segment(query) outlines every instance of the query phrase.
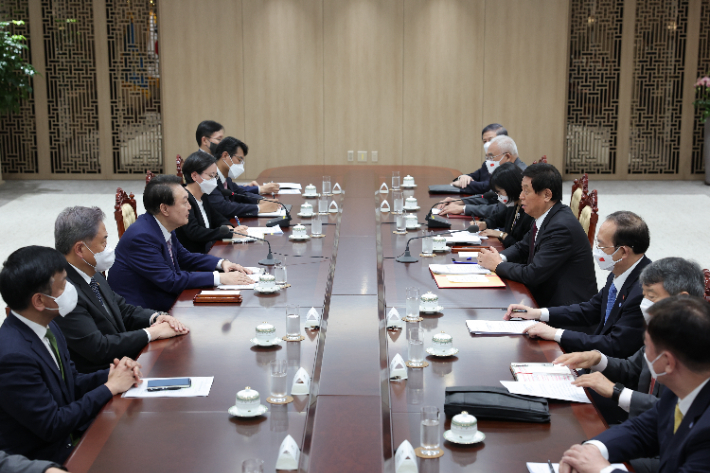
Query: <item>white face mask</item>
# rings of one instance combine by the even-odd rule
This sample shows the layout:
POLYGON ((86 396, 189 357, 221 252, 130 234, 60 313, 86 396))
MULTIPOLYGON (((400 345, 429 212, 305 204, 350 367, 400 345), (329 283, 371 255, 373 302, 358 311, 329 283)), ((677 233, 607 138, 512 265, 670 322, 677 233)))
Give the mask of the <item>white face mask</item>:
POLYGON ((491 175, 500 165, 499 161, 490 160, 486 160, 485 162, 488 170, 491 175))
POLYGON ((228 175, 231 179, 235 179, 237 178, 245 172, 245 167, 244 163, 236 164, 232 163, 229 167, 229 170, 228 175))
POLYGON ((593 255, 600 269, 608 271, 612 270, 617 261, 614 261, 613 257, 620 248, 617 248, 612 255, 608 255, 601 249, 595 247, 593 251, 593 255))
POLYGON ((96 264, 95 266, 90 263, 84 259, 84 261, 91 266, 98 272, 102 272, 107 270, 111 268, 115 261, 115 256, 114 249, 107 246, 102 252, 96 253, 93 252, 85 242, 84 244, 88 250, 94 255, 96 264))
POLYGON ((44 295, 53 299, 57 304, 59 308, 52 308, 46 307, 47 310, 58 310, 60 316, 64 317, 75 309, 78 299, 78 294, 75 287, 67 280, 64 291, 59 297, 55 297, 45 294, 44 295))
POLYGON ((656 379, 667 374, 666 372, 658 373, 656 373, 653 367, 653 365, 665 352, 660 353, 652 362, 648 360, 646 352, 644 352, 644 358, 648 366, 649 370, 650 373, 653 379, 656 379))
POLYGON ((508 204, 509 200, 508 196, 498 195, 498 201, 503 204, 508 204))
POLYGON ((217 180, 218 179, 215 178, 207 180, 206 179, 199 183, 199 186, 203 193, 209 195, 217 186, 217 180))
POLYGON ((490 143, 490 142, 490 141, 483 144, 484 152, 485 153, 487 153, 490 143))
POLYGON ((647 312, 648 308, 652 306, 653 302, 648 299, 644 298, 643 298, 639 306, 642 313, 645 321, 648 326, 650 316, 647 312))

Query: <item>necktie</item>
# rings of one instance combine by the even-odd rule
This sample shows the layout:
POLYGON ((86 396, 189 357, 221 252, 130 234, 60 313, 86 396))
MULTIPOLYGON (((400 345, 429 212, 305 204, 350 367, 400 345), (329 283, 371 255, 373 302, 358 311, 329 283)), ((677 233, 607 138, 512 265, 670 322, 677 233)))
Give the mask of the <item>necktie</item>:
POLYGON ((59 353, 57 342, 55 337, 53 333, 50 329, 47 329, 46 337, 47 337, 49 341, 54 353, 57 360, 63 380, 65 379, 64 369, 61 357, 59 353))
POLYGON ((177 264, 173 250, 172 241, 172 236, 171 238, 167 240, 167 244, 168 250, 170 254, 172 263, 173 263, 174 268, 177 272, 178 267, 177 264))
POLYGON ((674 434, 676 433, 683 419, 683 415, 681 411, 680 412, 679 404, 676 404, 675 410, 674 421, 674 434))
POLYGON ((104 303, 99 290, 98 284, 92 276, 90 283, 90 286, 94 294, 97 298, 101 304, 104 307, 104 303))
POLYGON ((536 233, 537 235, 538 228, 535 221, 533 225, 531 233, 531 237, 529 245, 529 249, 528 264, 531 264, 533 260, 535 245, 536 233))
POLYGON ((604 323, 606 324, 607 321, 615 303, 617 292, 616 286, 612 283, 608 293, 606 312, 604 323))
POLYGON ((227 184, 226 179, 223 184, 224 189, 227 189, 227 184))
POLYGON ((653 378, 651 378, 651 380, 648 393, 649 394, 653 395, 653 391, 655 386, 655 381, 657 381, 653 378))

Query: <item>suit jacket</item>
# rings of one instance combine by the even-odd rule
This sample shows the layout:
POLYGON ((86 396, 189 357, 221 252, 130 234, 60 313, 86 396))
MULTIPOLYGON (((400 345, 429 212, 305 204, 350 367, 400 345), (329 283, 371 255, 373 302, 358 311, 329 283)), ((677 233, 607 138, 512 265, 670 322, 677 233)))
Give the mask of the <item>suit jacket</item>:
POLYGON ((208 201, 212 209, 224 216, 228 220, 236 217, 256 217, 259 212, 257 202, 261 198, 257 195, 244 192, 240 187, 232 182, 230 178, 226 178, 228 188, 227 190, 232 192, 232 197, 223 194, 224 188, 224 184, 220 177, 217 177, 217 187, 209 195, 203 196, 203 202, 208 201))
POLYGON ((67 264, 67 278, 77 288, 78 300, 76 308, 65 317, 58 317, 55 321, 60 327, 67 341, 71 357, 80 373, 88 373, 107 368, 115 358, 120 359, 125 356, 135 359, 139 353, 148 343, 148 338, 143 328, 150 326, 150 318, 156 311, 125 303, 125 299, 113 291, 108 283, 100 273, 96 273, 94 277, 99 286, 99 290, 104 304, 102 305, 85 280, 71 265, 67 264))
POLYGON ((537 233, 534 256, 531 264, 527 264, 530 249, 529 245, 531 235, 530 231, 518 242, 501 253, 509 260, 498 265, 496 272, 499 276, 523 283, 529 288, 538 305, 545 307, 574 304, 589 300, 597 291, 593 257, 588 238, 581 225, 567 205, 557 202, 550 210, 537 233))
POLYGON ((50 468, 60 468, 60 465, 49 461, 34 460, 30 460, 21 455, 10 455, 0 450, 0 473, 43 473, 50 468))
POLYGON ((641 347, 635 354, 628 358, 624 359, 612 357, 607 357, 608 363, 603 373, 608 378, 614 382, 620 382, 626 387, 633 390, 630 406, 629 419, 636 417, 651 408, 657 402, 659 397, 665 389, 661 383, 656 382, 652 393, 649 393, 651 378, 650 372, 644 359, 645 347, 641 347))
POLYGON ((523 238, 533 225, 534 219, 524 212, 521 207, 519 210, 516 205, 512 207, 505 207, 500 211, 485 219, 486 227, 491 229, 502 228, 502 231, 508 234, 502 242, 505 248, 512 246, 523 238), (517 220, 515 218, 517 212, 519 214, 517 220), (512 225, 515 220, 515 226, 512 225))
POLYGON ((203 193, 202 205, 209 221, 206 227, 202 213, 199 209, 198 204, 194 196, 188 191, 188 198, 191 208, 189 212, 189 220, 187 224, 176 229, 175 233, 179 241, 189 251, 195 253, 207 253, 216 241, 231 237, 230 231, 227 226, 232 224, 222 214, 214 210, 203 193))
POLYGON ((642 289, 638 279, 640 273, 651 261, 644 255, 626 279, 621 289, 618 290, 616 299, 606 324, 604 320, 606 312, 608 294, 614 278, 614 274, 609 274, 605 287, 587 302, 563 307, 554 307, 549 309, 549 324, 556 327, 573 326, 597 326, 592 334, 569 330, 563 332, 560 344, 565 351, 572 352, 591 350, 598 350, 608 356, 623 358, 630 356, 643 346, 644 319, 639 306, 643 296, 642 289))
POLYGON ((114 291, 124 297, 127 303, 140 306, 149 306, 161 311, 168 311, 178 296, 186 288, 212 287, 214 283, 213 273, 220 259, 213 256, 193 253, 186 250, 179 241, 173 231, 171 237, 172 244, 177 262, 176 268, 169 253, 166 241, 156 219, 147 213, 142 215, 129 227, 121 238, 115 250, 116 260, 109 274, 110 284, 114 291))
MULTIPOLYGON (((481 168, 467 175, 473 178, 474 181, 470 183, 467 187, 462 190, 462 194, 481 194, 490 190, 490 185, 489 183, 491 175, 487 168, 487 167, 484 161, 481 168)), ((526 170, 527 166, 519 157, 513 163, 522 170, 526 170)))
POLYGON ((32 459, 48 460, 61 463, 68 457, 72 449, 70 434, 76 431, 83 431, 95 417, 99 411, 112 397, 110 390, 104 385, 108 378, 108 369, 91 374, 79 374, 70 358, 66 342, 61 330, 55 322, 48 324, 55 336, 65 373, 65 380, 45 345, 31 329, 11 313, 0 328, 0 449, 12 454, 20 454, 32 459))
MULTIPOLYGON (((652 408, 635 418, 613 427, 594 438, 603 443, 609 451, 609 459, 612 463, 637 458, 651 458, 660 455, 660 473, 691 472, 710 472, 710 382, 699 393, 674 434, 674 413, 678 398, 671 390, 666 389, 659 400, 652 408)), ((615 470, 616 473, 623 470, 615 470)))

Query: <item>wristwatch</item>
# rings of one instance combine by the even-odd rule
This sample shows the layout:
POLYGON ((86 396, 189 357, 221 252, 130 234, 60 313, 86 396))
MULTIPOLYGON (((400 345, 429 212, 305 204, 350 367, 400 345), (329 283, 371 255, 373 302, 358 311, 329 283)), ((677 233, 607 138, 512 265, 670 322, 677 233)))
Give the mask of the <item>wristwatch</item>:
POLYGON ((616 404, 618 404, 620 396, 625 387, 622 383, 618 382, 614 384, 613 391, 611 398, 616 404))

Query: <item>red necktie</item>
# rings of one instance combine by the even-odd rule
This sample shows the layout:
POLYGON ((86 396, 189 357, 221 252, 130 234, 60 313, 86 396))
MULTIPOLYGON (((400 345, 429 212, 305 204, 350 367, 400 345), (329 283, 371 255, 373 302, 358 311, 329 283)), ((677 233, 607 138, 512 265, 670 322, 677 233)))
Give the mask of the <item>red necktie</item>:
POLYGON ((648 394, 649 394, 653 395, 653 391, 655 386, 655 381, 657 381, 653 378, 651 378, 651 380, 648 394))
POLYGON ((530 241, 529 248, 529 253, 528 260, 527 264, 531 264, 533 260, 535 245, 535 240, 538 229, 535 221, 532 228, 530 241))

